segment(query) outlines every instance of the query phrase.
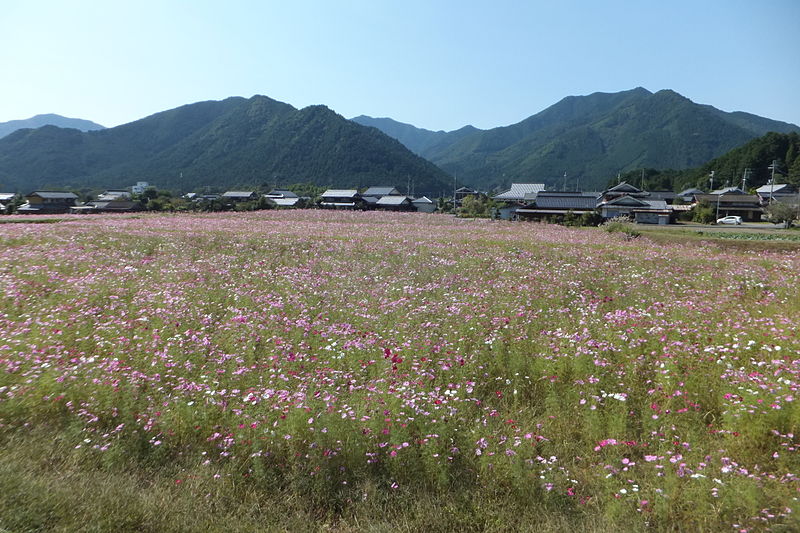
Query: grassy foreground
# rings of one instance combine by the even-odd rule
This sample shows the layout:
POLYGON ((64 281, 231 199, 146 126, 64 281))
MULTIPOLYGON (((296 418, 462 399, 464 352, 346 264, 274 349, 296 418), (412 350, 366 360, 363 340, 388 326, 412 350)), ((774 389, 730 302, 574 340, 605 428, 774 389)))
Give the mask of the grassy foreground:
POLYGON ((800 255, 795 251, 658 243, 595 230, 418 215, 306 211, 203 215, 76 218, 62 224, 0 224, 0 451, 0 531, 302 531, 551 531, 582 530, 798 531, 800 413, 795 396, 800 382, 800 255))

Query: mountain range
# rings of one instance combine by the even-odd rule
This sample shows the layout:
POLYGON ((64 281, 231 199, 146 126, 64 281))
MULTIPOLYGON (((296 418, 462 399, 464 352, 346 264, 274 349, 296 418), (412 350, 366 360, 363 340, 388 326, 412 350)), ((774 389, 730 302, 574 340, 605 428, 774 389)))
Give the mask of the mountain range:
POLYGON ((117 127, 87 132, 50 126, 16 131, 0 140, 0 189, 17 190, 40 188, 107 188, 128 186, 138 181, 147 181, 161 188, 177 191, 192 191, 207 187, 216 191, 261 185, 265 187, 302 182, 343 187, 360 187, 371 185, 405 184, 412 179, 417 193, 438 196, 443 191, 452 190, 452 178, 430 162, 412 153, 400 143, 375 129, 364 127, 342 117, 324 106, 311 106, 300 110, 264 96, 234 97, 219 101, 198 102, 163 112, 117 127))
POLYGON ((104 129, 104 126, 88 120, 70 118, 55 114, 41 114, 30 118, 21 120, 14 120, 0 123, 0 139, 20 129, 37 128, 48 125, 52 125, 62 128, 71 128, 83 131, 91 131, 104 129))
POLYGON ((360 124, 374 127, 397 139, 410 149, 469 185, 487 190, 517 182, 542 182, 552 187, 572 186, 577 183, 584 189, 601 188, 614 176, 636 168, 684 169, 696 167, 770 131, 785 133, 800 130, 797 126, 741 112, 728 113, 707 105, 697 104, 670 89, 652 93, 642 87, 617 93, 596 93, 586 96, 570 96, 521 122, 508 126, 482 130, 469 126, 450 132, 424 130, 386 118, 359 116, 352 119, 360 124))
POLYGON ((0 190, 27 192, 35 188, 88 189, 124 187, 141 180, 177 192, 280 186, 303 182, 321 186, 350 187, 412 184, 417 195, 439 196, 451 192, 455 181, 486 191, 518 182, 543 182, 551 188, 601 189, 618 175, 634 169, 694 169, 767 132, 800 132, 798 126, 740 112, 728 113, 707 105, 699 105, 671 90, 652 92, 638 87, 628 91, 568 97, 517 124, 485 130, 469 126, 450 132, 425 130, 387 118, 379 119, 363 116, 348 120, 322 105, 298 109, 265 96, 239 97, 189 104, 113 128, 90 131, 48 125, 34 129, 20 129, 0 139, 0 190))

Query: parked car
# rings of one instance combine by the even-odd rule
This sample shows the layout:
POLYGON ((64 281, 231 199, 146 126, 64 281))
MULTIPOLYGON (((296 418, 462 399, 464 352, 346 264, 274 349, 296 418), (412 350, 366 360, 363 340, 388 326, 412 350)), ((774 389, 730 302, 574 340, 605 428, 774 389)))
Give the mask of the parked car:
POLYGON ((717 224, 723 224, 742 225, 742 218, 739 216, 727 216, 722 218, 721 218, 716 221, 717 224))

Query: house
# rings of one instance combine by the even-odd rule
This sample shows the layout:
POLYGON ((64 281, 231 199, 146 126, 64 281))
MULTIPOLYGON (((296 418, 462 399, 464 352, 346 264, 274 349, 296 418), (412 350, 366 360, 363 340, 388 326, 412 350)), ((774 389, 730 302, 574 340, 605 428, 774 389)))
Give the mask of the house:
POLYGON ((142 205, 129 199, 120 198, 112 200, 98 200, 87 202, 82 205, 70 207, 69 211, 74 214, 97 213, 113 213, 139 211, 142 205))
POLYGON ((750 195, 739 192, 732 192, 724 194, 696 194, 694 198, 695 204, 706 203, 714 208, 716 213, 715 217, 720 218, 726 216, 739 216, 745 221, 760 221, 763 211, 761 205, 761 198, 757 195, 750 195))
POLYGON ((222 194, 221 198, 224 202, 231 203, 239 203, 243 202, 254 201, 258 199, 258 194, 253 191, 228 191, 222 194))
POLYGON ((523 207, 516 210, 516 218, 529 220, 540 219, 551 216, 563 216, 568 213, 579 214, 590 213, 596 210, 600 195, 596 192, 550 191, 542 191, 536 194, 534 201, 523 207))
POLYGON ((529 203, 535 199, 537 194, 545 189, 545 184, 523 183, 512 183, 511 188, 494 196, 493 199, 504 203, 497 211, 499 218, 505 220, 510 220, 516 217, 516 211, 520 208, 524 207, 529 203))
POLYGON ((467 187, 462 187, 454 191, 454 196, 456 205, 460 206, 463 199, 469 196, 478 196, 480 193, 477 191, 467 187))
POLYGON ((407 196, 387 195, 378 199, 375 205, 376 209, 390 210, 395 211, 409 211, 413 210, 412 199, 407 196))
POLYGON ((18 208, 17 212, 21 214, 57 214, 69 212, 70 208, 76 205, 78 197, 74 193, 68 192, 42 191, 35 191, 25 196, 26 202, 18 208))
POLYGON ((427 213, 431 213, 435 212, 436 208, 436 204, 431 200, 425 196, 423 196, 412 200, 412 204, 417 212, 427 213))
POLYGON ((280 189, 274 189, 263 196, 268 200, 268 201, 277 207, 298 207, 302 205, 304 200, 292 191, 280 189))
POLYGON ((13 202, 16 197, 16 193, 0 193, 0 212, 5 212, 8 206, 13 202))
POLYGON ((298 195, 293 192, 289 190, 283 189, 273 189, 268 193, 263 196, 269 198, 298 198, 298 195))
POLYGON ((624 196, 628 196, 636 198, 642 198, 649 197, 650 194, 624 181, 613 187, 608 189, 602 193, 602 200, 605 202, 613 200, 616 198, 624 196))
POLYGON ((327 189, 321 196, 320 206, 325 208, 342 209, 364 209, 365 203, 356 189, 327 189))
POLYGON ((673 222, 677 213, 663 200, 648 200, 649 205, 647 208, 635 209, 631 211, 635 222, 641 224, 648 224, 667 225, 673 222))
POLYGON ((647 198, 650 200, 661 200, 665 201, 668 205, 672 205, 679 195, 673 191, 649 191, 649 195, 647 198))
POLYGON ((684 203, 689 204, 694 203, 694 196, 697 194, 704 194, 704 191, 696 188, 689 188, 677 193, 677 198, 681 199, 684 203))
MULTIPOLYGON (((639 196, 627 195, 622 196, 618 196, 610 200, 602 201, 599 205, 600 213, 603 218, 613 218, 621 216, 636 218, 638 212, 641 216, 642 213, 652 212, 656 214, 672 213, 664 200, 647 200, 639 196)), ((642 220, 648 219, 648 217, 638 216, 642 220)))
POLYGON ((101 201, 108 201, 124 199, 131 199, 131 192, 127 190, 107 190, 98 196, 96 200, 101 201))
POLYGON ((385 196, 402 196, 397 188, 389 186, 371 186, 364 192, 360 196, 366 208, 377 208, 378 200, 385 196))
POLYGON ((794 185, 788 184, 767 184, 756 189, 756 194, 761 198, 761 202, 765 204, 770 202, 770 199, 780 200, 785 197, 792 197, 798 195, 798 189, 794 185))
POLYGON ((738 194, 743 195, 748 193, 739 188, 734 186, 724 187, 724 188, 712 191, 708 194, 716 195, 729 194, 738 194))

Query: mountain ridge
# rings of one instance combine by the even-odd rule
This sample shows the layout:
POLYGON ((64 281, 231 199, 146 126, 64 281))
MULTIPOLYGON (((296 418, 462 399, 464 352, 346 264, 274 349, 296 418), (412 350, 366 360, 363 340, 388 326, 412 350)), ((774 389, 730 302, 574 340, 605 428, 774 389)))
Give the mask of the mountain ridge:
POLYGON ((0 139, 20 129, 33 129, 49 125, 55 126, 63 128, 77 129, 81 131, 91 131, 105 129, 105 127, 90 120, 71 118, 51 113, 39 114, 29 118, 9 121, 0 123, 0 139))
POLYGON ((0 185, 18 190, 24 187, 55 187, 64 188, 123 187, 137 181, 148 181, 168 190, 186 191, 204 188, 227 189, 241 186, 276 185, 300 182, 337 186, 361 186, 381 181, 404 183, 413 176, 417 190, 432 193, 452 188, 452 179, 435 165, 413 154, 398 141, 372 128, 367 128, 347 120, 324 106, 311 106, 299 110, 265 96, 256 95, 250 98, 232 97, 219 101, 199 102, 160 112, 124 125, 86 133, 47 126, 34 130, 20 130, 0 140, 0 185))
MULTIPOLYGON (((745 112, 725 112, 705 104, 698 104, 672 90, 664 89, 654 93, 641 87, 614 93, 597 92, 584 96, 567 96, 551 106, 517 123, 455 136, 452 132, 436 133, 436 143, 419 144, 414 138, 413 125, 403 125, 404 139, 410 149, 472 186, 489 190, 509 185, 513 181, 537 181, 553 186, 561 184, 565 171, 571 180, 578 180, 588 187, 602 187, 610 177, 629 170, 643 167, 684 169, 698 166, 750 140, 773 130, 784 133, 800 130, 796 125, 764 118, 745 112)), ((366 125, 383 126, 389 136, 399 128, 385 119, 376 123, 362 116, 353 119, 366 125)), ((430 139, 430 134, 423 132, 422 137, 430 139)))

